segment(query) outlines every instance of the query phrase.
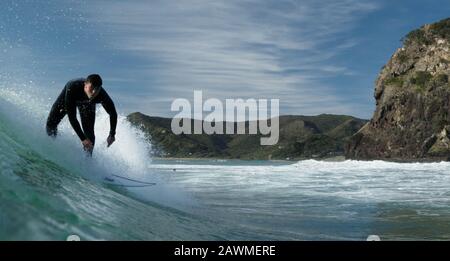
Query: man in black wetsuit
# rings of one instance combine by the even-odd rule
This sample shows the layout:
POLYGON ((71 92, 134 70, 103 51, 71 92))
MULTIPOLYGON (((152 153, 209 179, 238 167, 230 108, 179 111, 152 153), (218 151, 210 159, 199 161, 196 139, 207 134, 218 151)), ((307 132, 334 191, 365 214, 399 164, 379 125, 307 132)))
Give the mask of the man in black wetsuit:
POLYGON ((92 154, 95 142, 95 135, 94 130, 95 120, 96 104, 100 102, 110 117, 110 132, 107 141, 108 148, 115 140, 117 121, 117 113, 113 102, 107 93, 102 87, 102 80, 100 76, 96 74, 92 74, 85 78, 75 79, 68 82, 53 105, 47 120, 46 128, 48 136, 57 137, 57 126, 65 116, 67 114, 71 125, 81 141, 84 149, 90 156, 92 154), (82 129, 77 119, 76 111, 77 107, 79 109, 82 129))

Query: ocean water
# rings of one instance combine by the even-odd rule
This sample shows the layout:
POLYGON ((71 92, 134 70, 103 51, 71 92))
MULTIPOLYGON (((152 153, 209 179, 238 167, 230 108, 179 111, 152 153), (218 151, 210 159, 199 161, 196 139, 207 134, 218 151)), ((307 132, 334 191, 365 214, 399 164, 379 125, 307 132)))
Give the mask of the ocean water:
POLYGON ((0 240, 65 240, 69 235, 76 234, 83 240, 365 240, 369 234, 379 235, 382 240, 449 240, 450 233, 450 163, 392 163, 380 161, 353 161, 327 162, 311 160, 291 162, 220 160, 170 160, 152 159, 149 155, 151 148, 142 133, 128 124, 124 117, 120 116, 116 143, 108 150, 104 142, 109 129, 108 116, 99 107, 96 127, 97 145, 93 159, 84 156, 77 138, 65 120, 61 128, 61 135, 55 140, 48 138, 45 133, 44 124, 52 100, 41 93, 37 94, 12 87, 1 86, 0 91, 0 240), (106 182, 104 177, 118 175, 137 180, 157 183, 147 187, 116 186, 106 182))

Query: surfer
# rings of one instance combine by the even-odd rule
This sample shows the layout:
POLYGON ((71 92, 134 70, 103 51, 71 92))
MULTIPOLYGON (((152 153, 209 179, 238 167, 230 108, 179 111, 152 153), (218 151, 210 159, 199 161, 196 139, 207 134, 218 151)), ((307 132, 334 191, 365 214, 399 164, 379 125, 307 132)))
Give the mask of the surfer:
POLYGON ((117 113, 113 102, 107 92, 102 87, 102 78, 97 74, 92 74, 86 78, 81 78, 72 80, 67 83, 59 96, 53 105, 47 120, 46 127, 47 134, 52 137, 57 137, 57 127, 66 114, 72 127, 80 139, 84 149, 91 156, 95 143, 95 135, 94 130, 95 120, 96 104, 101 103, 104 108, 110 117, 110 132, 107 141, 107 147, 111 146, 115 141, 116 128, 117 124, 117 113), (76 108, 78 108, 80 114, 82 129, 76 115, 76 108))

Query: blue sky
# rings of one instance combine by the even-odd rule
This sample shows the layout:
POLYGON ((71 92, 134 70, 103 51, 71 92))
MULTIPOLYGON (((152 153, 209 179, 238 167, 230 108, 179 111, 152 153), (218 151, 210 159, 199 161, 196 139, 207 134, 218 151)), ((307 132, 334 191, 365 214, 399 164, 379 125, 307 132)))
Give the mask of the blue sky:
POLYGON ((432 23, 450 16, 450 0, 421 1, 417 0, 378 1, 360 0, 224 0, 220 1, 202 0, 177 0, 133 1, 103 0, 79 1, 1 0, 0 5, 0 81, 45 89, 55 97, 68 80, 95 72, 102 75, 105 86, 122 114, 138 111, 157 116, 174 116, 169 107, 174 98, 193 99, 193 90, 203 90, 205 98, 280 98, 280 114, 298 114, 311 115, 323 113, 347 114, 370 119, 374 109, 373 89, 376 76, 392 54, 401 44, 400 39, 410 31, 426 23, 432 23))

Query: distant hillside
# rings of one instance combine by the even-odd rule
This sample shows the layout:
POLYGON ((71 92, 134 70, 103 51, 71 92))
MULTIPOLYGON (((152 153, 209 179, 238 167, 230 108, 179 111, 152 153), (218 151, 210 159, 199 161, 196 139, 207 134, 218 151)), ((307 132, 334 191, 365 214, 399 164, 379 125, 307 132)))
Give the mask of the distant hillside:
POLYGON ((171 118, 151 117, 137 112, 131 114, 127 117, 130 122, 144 131, 152 144, 154 156, 167 157, 202 157, 248 159, 289 159, 320 158, 343 155, 345 144, 351 136, 359 130, 367 121, 344 115, 332 115, 324 114, 316 116, 280 116, 280 136, 278 144, 271 146, 260 146, 260 135, 208 135, 204 134, 196 135, 174 135, 171 130, 171 118))

